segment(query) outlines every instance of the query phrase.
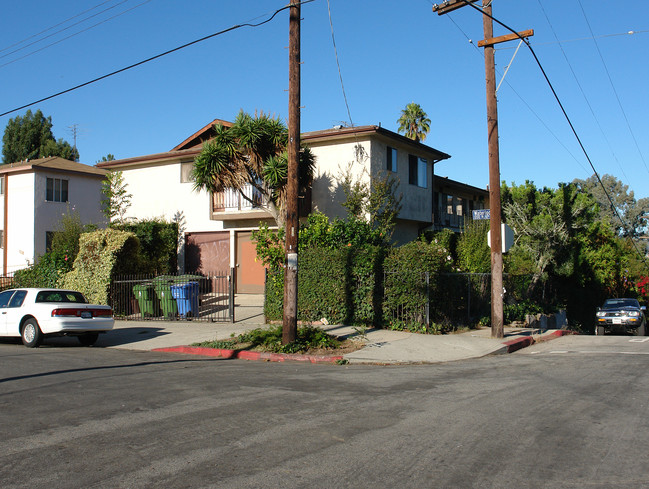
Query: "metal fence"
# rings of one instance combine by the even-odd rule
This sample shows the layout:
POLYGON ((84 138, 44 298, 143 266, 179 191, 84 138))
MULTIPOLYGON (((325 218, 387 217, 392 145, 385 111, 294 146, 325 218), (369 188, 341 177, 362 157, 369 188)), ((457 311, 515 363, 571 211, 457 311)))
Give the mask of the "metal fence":
POLYGON ((109 301, 116 319, 131 320, 183 320, 221 322, 234 322, 234 269, 230 269, 229 272, 211 273, 196 275, 189 274, 177 275, 140 275, 115 277, 109 287, 109 301))
MULTIPOLYGON (((443 325, 453 329, 457 327, 474 325, 480 318, 490 316, 491 302, 491 273, 458 273, 435 275, 428 272, 417 273, 398 271, 384 273, 384 292, 383 315, 385 321, 392 324, 398 323, 410 329, 419 330, 429 330, 432 325, 443 325)), ((503 274, 506 301, 516 302, 525 299, 531 277, 503 274)))

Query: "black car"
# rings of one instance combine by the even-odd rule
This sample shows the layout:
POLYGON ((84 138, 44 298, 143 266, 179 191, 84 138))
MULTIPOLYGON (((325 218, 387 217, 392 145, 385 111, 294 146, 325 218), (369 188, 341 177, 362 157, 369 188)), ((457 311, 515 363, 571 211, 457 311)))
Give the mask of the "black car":
POLYGON ((606 299, 602 307, 598 308, 596 315, 596 335, 602 335, 607 332, 616 333, 624 333, 641 336, 646 336, 646 320, 644 314, 646 307, 639 304, 638 300, 629 298, 606 299))

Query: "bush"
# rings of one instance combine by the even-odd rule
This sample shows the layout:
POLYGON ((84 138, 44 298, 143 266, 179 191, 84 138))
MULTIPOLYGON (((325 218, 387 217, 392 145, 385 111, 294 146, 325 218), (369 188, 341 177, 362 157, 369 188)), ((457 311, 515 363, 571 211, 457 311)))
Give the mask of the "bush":
MULTIPOLYGON (((355 325, 378 324, 382 323, 380 303, 382 292, 382 272, 383 248, 376 246, 367 245, 359 248, 349 247, 335 249, 318 247, 304 250, 299 255, 298 292, 298 319, 302 321, 315 321, 325 318, 331 323, 355 325)), ((265 310, 266 317, 270 320, 277 320, 282 318, 284 276, 282 268, 274 271, 270 270, 267 278, 265 310)))
POLYGON ((178 224, 167 222, 161 219, 148 219, 126 224, 112 225, 113 229, 124 231, 134 234, 138 238, 140 245, 140 252, 142 259, 138 264, 138 269, 129 269, 126 273, 135 273, 133 272, 159 274, 176 273, 177 269, 178 224))
POLYGON ((131 233, 109 228, 107 229, 83 234, 80 239, 80 249, 74 264, 73 270, 64 275, 59 283, 63 287, 81 291, 91 303, 108 304, 108 288, 113 276, 119 274, 124 274, 136 268, 139 261, 139 240, 131 233))

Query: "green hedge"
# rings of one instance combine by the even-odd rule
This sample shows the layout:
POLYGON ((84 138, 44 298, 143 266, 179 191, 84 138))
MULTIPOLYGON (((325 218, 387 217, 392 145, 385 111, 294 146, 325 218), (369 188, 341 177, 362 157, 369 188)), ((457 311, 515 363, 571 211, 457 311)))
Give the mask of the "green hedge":
POLYGON ((127 273, 150 273, 159 274, 176 273, 177 267, 178 224, 166 222, 160 219, 149 219, 126 224, 113 224, 111 228, 132 233, 139 239, 142 259, 139 265, 139 270, 131 270, 127 273))
MULTIPOLYGON (((338 249, 312 248, 302 251, 299 256, 298 283, 298 321, 317 321, 324 318, 331 324, 381 324, 382 320, 380 303, 382 295, 382 272, 383 250, 377 246, 367 245, 359 248, 347 247, 338 249)), ((283 269, 268 273, 266 288, 265 314, 268 320, 278 320, 282 318, 284 274, 283 269)))
POLYGON ((79 252, 75 260, 73 270, 64 275, 60 282, 61 287, 81 291, 90 302, 98 304, 108 304, 108 289, 111 279, 115 275, 127 273, 137 268, 139 260, 139 240, 131 233, 110 228, 80 235, 79 252))

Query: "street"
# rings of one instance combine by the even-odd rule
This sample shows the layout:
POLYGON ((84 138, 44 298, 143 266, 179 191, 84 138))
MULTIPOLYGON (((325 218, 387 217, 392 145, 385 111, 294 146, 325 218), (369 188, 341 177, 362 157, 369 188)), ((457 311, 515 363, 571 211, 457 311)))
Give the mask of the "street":
POLYGON ((384 366, 341 366, 253 362, 195 357, 186 355, 58 345, 29 349, 9 340, 0 341, 0 487, 5 488, 334 488, 649 488, 649 375, 649 342, 639 342, 644 338, 568 336, 510 354, 436 365, 384 366))

